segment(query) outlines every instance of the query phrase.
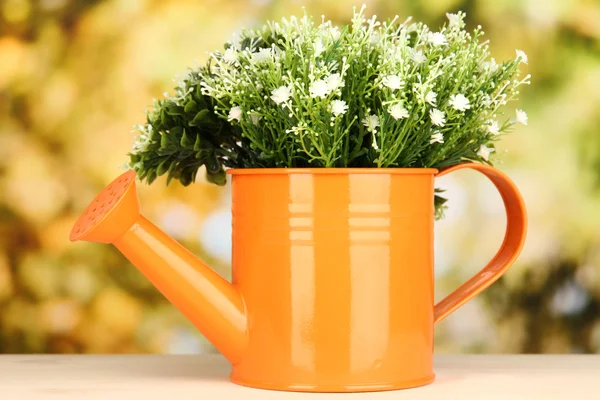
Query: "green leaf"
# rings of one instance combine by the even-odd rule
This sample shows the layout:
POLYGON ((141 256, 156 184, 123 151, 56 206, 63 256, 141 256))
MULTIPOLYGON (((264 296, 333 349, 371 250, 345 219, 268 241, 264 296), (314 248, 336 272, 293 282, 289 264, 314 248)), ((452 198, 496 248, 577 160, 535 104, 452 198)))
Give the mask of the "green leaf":
POLYGON ((200 135, 199 133, 196 137, 195 144, 194 142, 193 150, 198 151, 200 151, 201 147, 201 140, 200 135))
POLYGON ((163 132, 161 138, 161 148, 168 148, 169 144, 169 135, 165 132, 163 132))
POLYGON ((171 182, 173 178, 176 178, 176 176, 179 172, 177 169, 179 163, 176 159, 175 161, 172 161, 170 165, 168 170, 167 185, 171 182))
POLYGON ((191 100, 185 105, 184 110, 187 114, 188 113, 197 111, 198 107, 198 104, 193 100, 191 100))
POLYGON ((214 173, 212 173, 207 170, 206 177, 207 180, 212 183, 221 186, 225 185, 226 181, 226 174, 224 170, 220 168, 220 170, 214 173))
POLYGON ((152 141, 156 141, 160 140, 161 135, 159 131, 153 127, 152 132, 151 130, 151 135, 150 137, 152 141))
POLYGON ((170 165, 168 170, 169 174, 172 174, 176 169, 178 165, 179 164, 177 160, 173 161, 172 161, 170 165))
POLYGON ((216 155, 217 154, 213 152, 208 158, 206 161, 206 167, 208 172, 212 174, 219 172, 221 168, 221 165, 216 155))
POLYGON ((169 167, 167 166, 171 164, 170 163, 169 159, 164 159, 158 166, 156 172, 158 176, 162 176, 165 172, 167 172, 169 167))
POLYGON ((190 125, 197 126, 202 123, 208 123, 212 122, 211 113, 208 109, 204 109, 199 112, 198 112, 194 118, 191 122, 190 125))
POLYGON ((183 134, 180 141, 180 145, 184 147, 192 146, 195 143, 189 139, 186 133, 185 128, 183 131, 183 134))
POLYGON ((183 107, 177 105, 173 103, 166 108, 167 114, 171 115, 172 116, 179 115, 183 115, 184 111, 183 112, 183 107))
POLYGON ((186 174, 182 174, 179 178, 179 180, 183 186, 189 186, 192 182, 193 181, 191 175, 186 174))
POLYGON ((148 170, 148 174, 146 176, 146 180, 148 185, 152 184, 157 177, 156 169, 155 168, 151 168, 148 170))

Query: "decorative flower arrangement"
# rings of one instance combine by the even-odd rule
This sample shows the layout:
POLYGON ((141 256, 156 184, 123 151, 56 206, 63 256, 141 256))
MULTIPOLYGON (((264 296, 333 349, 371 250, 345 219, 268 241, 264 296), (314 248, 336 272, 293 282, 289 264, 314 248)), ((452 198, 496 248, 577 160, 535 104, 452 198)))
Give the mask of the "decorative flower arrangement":
MULTIPOLYGON (((338 27, 323 19, 319 23, 306 15, 300 19, 293 17, 245 31, 225 45, 224 51, 214 51, 205 65, 190 69, 178 79, 174 94, 155 101, 135 141, 128 166, 136 171, 140 179, 150 182, 167 173, 167 183, 176 178, 185 186, 194 181, 200 167, 205 165, 208 180, 217 184, 225 184, 225 168, 440 168, 463 162, 482 162, 490 164, 495 142, 516 123, 527 124, 527 114, 517 109, 514 118, 502 118, 504 106, 519 94, 518 86, 530 83, 530 75, 519 79, 519 64, 528 62, 525 52, 517 50, 515 59, 498 63, 490 55, 487 41, 480 42, 484 33, 479 26, 471 34, 465 30, 464 13, 447 14, 448 22, 436 33, 424 24, 394 19, 384 22, 364 16, 364 6, 354 15, 349 26, 338 27)), ((436 194, 436 216, 440 217, 445 200, 436 194)))

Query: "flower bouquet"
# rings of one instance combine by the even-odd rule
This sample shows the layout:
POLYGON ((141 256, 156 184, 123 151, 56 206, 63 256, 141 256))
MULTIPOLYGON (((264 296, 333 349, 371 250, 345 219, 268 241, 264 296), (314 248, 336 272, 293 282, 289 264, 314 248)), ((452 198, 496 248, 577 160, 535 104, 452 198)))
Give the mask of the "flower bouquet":
MULTIPOLYGON (((338 27, 323 18, 317 23, 308 15, 267 23, 261 27, 244 31, 225 44, 224 49, 210 53, 208 61, 178 77, 175 92, 155 101, 145 124, 135 127, 138 132, 127 166, 136 171, 139 178, 151 184, 158 176, 167 175, 167 184, 174 178, 186 186, 195 181, 198 170, 205 165, 208 181, 222 185, 226 181, 225 168, 442 168, 465 162, 491 163, 490 155, 495 151, 495 142, 518 122, 527 124, 527 113, 516 109, 516 117, 503 117, 503 107, 519 94, 519 86, 530 83, 530 75, 519 79, 519 64, 528 61, 525 53, 517 49, 516 58, 499 63, 490 54, 487 41, 480 41, 484 33, 479 25, 472 33, 465 30, 464 13, 447 14, 448 22, 437 32, 422 23, 396 18, 380 23, 375 16, 367 19, 364 6, 353 15, 350 25, 338 27)), ((445 200, 435 191, 436 217, 441 217, 445 200)))

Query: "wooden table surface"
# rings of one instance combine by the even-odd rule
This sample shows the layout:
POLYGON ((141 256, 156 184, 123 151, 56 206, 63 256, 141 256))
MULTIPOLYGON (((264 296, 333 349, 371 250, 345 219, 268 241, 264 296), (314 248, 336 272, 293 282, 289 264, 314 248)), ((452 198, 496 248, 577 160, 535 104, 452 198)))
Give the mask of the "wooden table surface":
POLYGON ((247 400, 328 398, 422 400, 470 400, 543 400, 566 399, 573 400, 600 399, 600 355, 535 355, 440 355, 435 358, 436 382, 424 387, 399 391, 356 394, 311 394, 268 391, 242 387, 228 382, 229 364, 219 355, 190 356, 160 355, 69 356, 63 355, 28 355, 22 356, 2 355, 0 359, 0 400, 41 399, 86 399, 135 400, 158 399, 177 400, 192 399, 196 400, 233 398, 247 400))

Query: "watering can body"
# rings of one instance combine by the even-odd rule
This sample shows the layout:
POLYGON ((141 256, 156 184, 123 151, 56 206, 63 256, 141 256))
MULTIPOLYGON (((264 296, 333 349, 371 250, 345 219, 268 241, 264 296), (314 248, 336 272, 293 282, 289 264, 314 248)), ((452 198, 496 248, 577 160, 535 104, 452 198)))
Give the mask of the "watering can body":
POLYGON ((432 169, 240 169, 227 171, 232 175, 233 250, 233 280, 229 283, 141 215, 135 191, 135 174, 129 171, 117 179, 95 199, 73 228, 71 239, 112 243, 232 362, 231 380, 239 384, 266 389, 326 392, 349 392, 399 389, 423 385, 433 381, 433 325, 494 282, 515 260, 525 239, 526 217, 523 203, 513 183, 497 169, 477 164, 463 164, 440 173, 432 169), (461 168, 475 168, 491 179, 501 193, 509 216, 505 240, 496 257, 477 275, 438 304, 434 305, 433 252, 434 178, 461 168))

